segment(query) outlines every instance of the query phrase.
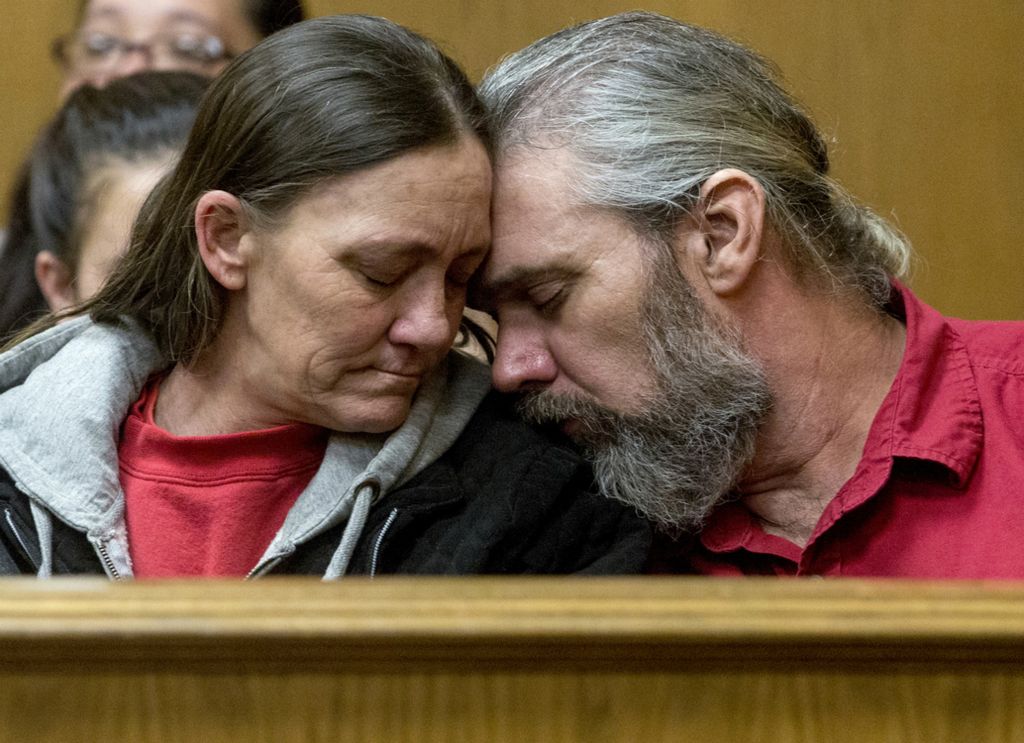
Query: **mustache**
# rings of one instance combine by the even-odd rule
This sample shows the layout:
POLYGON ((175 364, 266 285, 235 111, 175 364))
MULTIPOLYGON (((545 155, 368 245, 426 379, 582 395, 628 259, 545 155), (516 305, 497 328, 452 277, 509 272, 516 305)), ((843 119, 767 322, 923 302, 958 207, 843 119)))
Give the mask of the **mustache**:
POLYGON ((523 393, 517 402, 517 412, 526 422, 538 425, 562 424, 572 420, 574 426, 571 436, 576 442, 588 448, 606 445, 615 440, 617 431, 621 430, 622 425, 629 421, 629 416, 617 413, 591 400, 581 396, 562 393, 555 393, 549 390, 537 390, 523 393))

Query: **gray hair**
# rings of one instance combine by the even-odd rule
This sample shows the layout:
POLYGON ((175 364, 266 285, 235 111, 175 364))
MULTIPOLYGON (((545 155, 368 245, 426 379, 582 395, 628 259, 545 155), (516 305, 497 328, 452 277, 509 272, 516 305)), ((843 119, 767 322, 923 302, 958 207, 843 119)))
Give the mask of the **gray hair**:
POLYGON ((838 291, 853 290, 879 307, 888 300, 891 278, 905 275, 910 261, 910 245, 891 225, 851 198, 830 176, 826 143, 805 112, 777 83, 775 66, 748 49, 717 34, 652 13, 632 12, 574 26, 549 36, 508 57, 488 73, 480 87, 499 157, 519 147, 567 147, 576 160, 575 195, 581 202, 622 214, 642 233, 663 238, 698 205, 701 184, 720 169, 733 167, 751 174, 764 188, 768 220, 782 239, 786 262, 795 277, 838 291))

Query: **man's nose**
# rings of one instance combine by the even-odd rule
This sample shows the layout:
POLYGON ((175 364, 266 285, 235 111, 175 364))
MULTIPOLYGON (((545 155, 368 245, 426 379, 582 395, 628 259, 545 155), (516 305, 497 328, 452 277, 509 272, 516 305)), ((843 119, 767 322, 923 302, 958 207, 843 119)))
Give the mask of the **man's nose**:
POLYGON ((555 380, 557 373, 557 366, 552 355, 542 339, 535 334, 499 324, 497 346, 492 367, 492 381, 495 388, 503 392, 518 392, 546 386, 555 380))

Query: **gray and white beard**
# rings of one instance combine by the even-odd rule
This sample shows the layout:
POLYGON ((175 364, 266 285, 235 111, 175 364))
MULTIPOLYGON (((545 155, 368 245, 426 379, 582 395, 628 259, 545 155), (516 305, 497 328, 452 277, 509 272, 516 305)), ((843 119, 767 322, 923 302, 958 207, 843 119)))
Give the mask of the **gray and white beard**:
POLYGON ((757 429, 771 407, 771 396, 762 367, 741 350, 738 334, 726 328, 706 311, 674 264, 656 266, 642 309, 642 334, 655 379, 655 392, 640 399, 639 413, 619 414, 583 397, 559 395, 545 390, 528 393, 519 404, 524 418, 537 423, 573 421, 572 435, 593 465, 596 482, 603 494, 633 506, 669 533, 699 532, 711 511, 727 497, 753 456, 757 429))

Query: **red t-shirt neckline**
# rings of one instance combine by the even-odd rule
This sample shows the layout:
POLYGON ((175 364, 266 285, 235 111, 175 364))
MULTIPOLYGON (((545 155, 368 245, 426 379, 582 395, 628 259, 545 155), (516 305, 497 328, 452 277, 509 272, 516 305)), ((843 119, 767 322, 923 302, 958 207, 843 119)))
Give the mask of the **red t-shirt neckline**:
POLYGON ((176 436, 155 424, 154 413, 158 398, 160 378, 147 383, 138 401, 133 405, 123 427, 119 450, 120 479, 124 493, 130 553, 136 577, 201 575, 238 576, 247 574, 255 565, 283 523, 292 505, 314 476, 323 459, 329 432, 322 428, 300 422, 259 430, 209 436, 176 436))

